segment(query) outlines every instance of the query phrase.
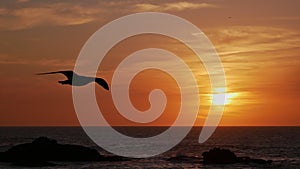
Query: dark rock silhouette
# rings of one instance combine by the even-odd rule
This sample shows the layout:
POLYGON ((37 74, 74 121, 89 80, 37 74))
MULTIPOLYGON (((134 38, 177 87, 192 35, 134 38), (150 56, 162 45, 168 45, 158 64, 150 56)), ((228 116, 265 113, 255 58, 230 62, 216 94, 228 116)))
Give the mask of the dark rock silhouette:
POLYGON ((48 161, 95 161, 101 159, 101 155, 95 149, 91 149, 83 146, 76 145, 62 144, 57 144, 56 140, 50 139, 46 137, 40 137, 36 139, 31 143, 28 143, 17 145, 11 148, 5 152, 6 161, 18 161, 26 159, 33 160, 33 159, 37 160, 48 161))
POLYGON ((32 161, 20 160, 21 161, 16 161, 12 162, 12 165, 15 166, 31 167, 39 167, 52 166, 56 166, 58 165, 52 162, 43 161, 33 160, 32 161))
POLYGON ((238 157, 231 151, 227 149, 216 148, 212 148, 214 149, 211 149, 207 152, 202 153, 203 159, 203 163, 206 164, 225 164, 244 163, 246 164, 250 163, 263 164, 267 164, 272 162, 271 160, 255 159, 248 157, 238 157))
POLYGON ((14 146, 5 152, 0 153, 0 162, 10 162, 15 165, 28 166, 38 167, 39 166, 51 166, 56 164, 50 162, 57 161, 115 161, 124 160, 120 157, 114 157, 116 156, 107 157, 100 155, 97 150, 82 146, 78 145, 62 144, 58 144, 56 140, 50 139, 46 137, 40 137, 36 139, 31 143, 21 144, 14 146))
POLYGON ((236 155, 232 152, 230 150, 217 148, 213 148, 207 152, 202 153, 203 158, 204 162, 204 163, 209 164, 230 164, 237 163, 238 161, 238 159, 236 155))
POLYGON ((53 72, 39 73, 35 75, 41 75, 56 74, 60 73, 66 76, 67 78, 67 80, 63 81, 58 81, 59 83, 63 85, 66 84, 76 86, 83 86, 89 83, 94 82, 95 82, 104 88, 104 89, 109 90, 109 86, 107 82, 103 79, 101 78, 93 77, 81 76, 70 70, 67 70, 63 71, 57 71, 53 72))

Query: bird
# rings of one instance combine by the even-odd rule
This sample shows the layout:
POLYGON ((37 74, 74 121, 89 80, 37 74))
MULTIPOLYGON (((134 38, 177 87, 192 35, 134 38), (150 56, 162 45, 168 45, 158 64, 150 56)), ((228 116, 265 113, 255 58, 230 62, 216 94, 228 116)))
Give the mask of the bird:
POLYGON ((52 72, 38 73, 35 75, 42 75, 57 74, 61 73, 67 77, 67 80, 61 81, 59 81, 57 82, 63 85, 81 86, 83 86, 92 82, 94 82, 98 84, 104 88, 104 89, 109 90, 109 86, 107 82, 104 79, 96 77, 81 76, 70 70, 65 70, 61 71, 56 71, 52 72))

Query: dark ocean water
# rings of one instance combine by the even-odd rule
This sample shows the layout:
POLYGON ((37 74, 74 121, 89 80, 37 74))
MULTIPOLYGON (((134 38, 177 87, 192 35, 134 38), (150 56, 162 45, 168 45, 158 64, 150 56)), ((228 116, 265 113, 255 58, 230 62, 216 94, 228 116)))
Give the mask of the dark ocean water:
MULTIPOLYGON (((206 142, 202 144, 198 144, 198 138, 201 128, 195 127, 181 143, 165 153, 154 157, 141 159, 130 159, 120 162, 59 162, 57 166, 44 168, 80 168, 84 169, 93 168, 284 168, 300 168, 300 127, 219 127, 210 139, 206 142), (267 160, 273 160, 272 164, 261 165, 257 164, 212 165, 203 165, 201 153, 214 147, 227 148, 231 150, 239 156, 248 156, 252 158, 259 158, 267 160), (182 156, 188 160, 173 161, 169 161, 168 158, 177 156, 182 156)), ((12 146, 17 144, 30 142, 37 137, 44 136, 55 139, 60 143, 73 144, 77 144, 86 146, 97 149, 101 154, 110 156, 111 154, 98 147, 84 132, 80 127, 0 127, 0 152, 4 151, 12 146)), ((155 135, 167 129, 163 127, 119 127, 117 130, 129 136, 142 137, 147 137, 155 135)), ((12 166, 6 163, 0 163, 0 168, 21 168, 12 166)))

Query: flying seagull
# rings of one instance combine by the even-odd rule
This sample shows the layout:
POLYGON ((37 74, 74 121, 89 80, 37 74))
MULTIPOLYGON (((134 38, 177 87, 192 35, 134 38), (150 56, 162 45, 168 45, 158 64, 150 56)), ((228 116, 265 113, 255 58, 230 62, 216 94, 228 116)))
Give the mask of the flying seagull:
POLYGON ((109 90, 109 88, 108 84, 104 79, 95 77, 95 78, 93 77, 81 76, 72 71, 68 70, 64 71, 59 71, 51 72, 39 73, 35 75, 41 75, 56 74, 60 73, 66 76, 67 78, 67 80, 63 81, 58 81, 59 83, 63 85, 66 84, 76 86, 82 86, 92 82, 95 82, 104 88, 104 89, 109 90), (74 80, 73 82, 73 78, 74 76, 74 80))

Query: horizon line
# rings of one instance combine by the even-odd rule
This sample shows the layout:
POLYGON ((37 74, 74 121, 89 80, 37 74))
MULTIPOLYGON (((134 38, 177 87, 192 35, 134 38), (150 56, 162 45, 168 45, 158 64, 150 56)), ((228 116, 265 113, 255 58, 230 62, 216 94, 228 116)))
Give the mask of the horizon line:
MULTIPOLYGON (((205 127, 203 126, 198 125, 194 126, 187 126, 183 125, 177 126, 157 125, 153 126, 141 126, 137 125, 133 126, 127 125, 122 125, 104 126, 89 126, 71 125, 5 125, 1 126, 0 124, 0 127, 205 127)), ((219 127, 300 127, 300 125, 232 125, 234 126, 227 125, 224 125, 220 126, 216 126, 219 127)), ((215 126, 205 126, 208 127, 217 127, 215 126)))

